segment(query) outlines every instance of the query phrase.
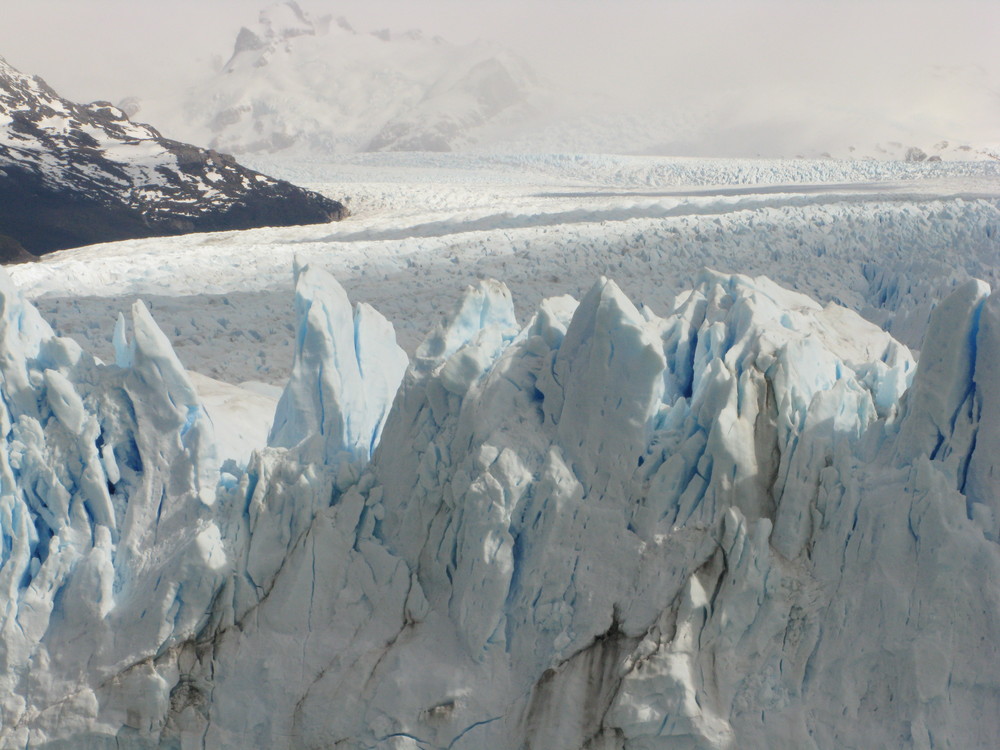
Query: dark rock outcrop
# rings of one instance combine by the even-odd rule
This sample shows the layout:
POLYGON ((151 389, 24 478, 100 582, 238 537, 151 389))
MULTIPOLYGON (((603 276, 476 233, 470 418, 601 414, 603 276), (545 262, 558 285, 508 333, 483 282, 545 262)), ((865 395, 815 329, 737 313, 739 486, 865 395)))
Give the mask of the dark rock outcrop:
POLYGON ((0 265, 13 264, 33 261, 37 260, 37 256, 27 251, 14 239, 5 235, 0 235, 0 265))
POLYGON ((105 241, 196 232, 328 222, 348 215, 342 203, 242 167, 229 156, 164 138, 152 127, 131 122, 122 110, 104 101, 82 106, 61 98, 40 79, 22 75, 0 58, 0 234, 8 236, 34 254, 105 241))

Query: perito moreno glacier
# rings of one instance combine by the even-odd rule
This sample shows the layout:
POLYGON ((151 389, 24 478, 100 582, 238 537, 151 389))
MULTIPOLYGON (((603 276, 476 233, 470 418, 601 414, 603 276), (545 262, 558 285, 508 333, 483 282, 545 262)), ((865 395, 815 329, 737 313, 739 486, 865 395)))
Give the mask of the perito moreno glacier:
POLYGON ((1000 295, 975 280, 961 286, 933 312, 918 362, 888 334, 842 307, 820 305, 767 279, 704 272, 663 319, 629 300, 611 280, 600 279, 582 299, 548 298, 526 324, 516 321, 510 293, 500 282, 480 282, 408 361, 385 318, 366 304, 353 306, 334 278, 309 267, 296 270, 297 335, 293 373, 278 406, 269 440, 244 463, 221 454, 210 415, 151 314, 139 303, 115 331, 116 363, 105 365, 51 329, 3 276, 0 317, 0 535, 0 747, 9 748, 325 748, 571 750, 721 748, 975 748, 996 746, 1000 723, 1000 295))

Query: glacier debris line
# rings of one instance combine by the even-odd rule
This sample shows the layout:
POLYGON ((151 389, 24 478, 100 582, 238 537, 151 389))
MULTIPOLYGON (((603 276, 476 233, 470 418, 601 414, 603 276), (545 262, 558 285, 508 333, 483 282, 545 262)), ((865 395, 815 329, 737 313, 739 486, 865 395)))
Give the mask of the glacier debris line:
POLYGON ((521 326, 504 284, 481 281, 407 362, 387 321, 369 306, 352 304, 332 276, 308 267, 296 270, 297 335, 293 373, 277 409, 269 441, 243 466, 217 456, 212 421, 169 343, 140 302, 115 330, 116 363, 104 365, 52 330, 0 272, 0 587, 0 747, 64 748, 658 748, 989 747, 1000 730, 1000 297, 980 281, 964 283, 933 313, 918 367, 906 347, 854 313, 784 289, 766 279, 704 271, 665 318, 631 302, 612 281, 601 279, 582 299, 550 298, 521 326))

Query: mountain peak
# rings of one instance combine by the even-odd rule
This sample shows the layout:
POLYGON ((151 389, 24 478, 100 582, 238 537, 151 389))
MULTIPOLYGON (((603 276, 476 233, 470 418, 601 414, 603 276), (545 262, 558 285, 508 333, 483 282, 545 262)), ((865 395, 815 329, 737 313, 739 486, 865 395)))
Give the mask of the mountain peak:
POLYGON ((124 110, 105 101, 82 105, 61 98, 39 78, 20 73, 0 57, 0 234, 9 235, 31 252, 40 253, 102 241, 198 231, 323 222, 342 217, 346 212, 340 203, 241 167, 230 157, 162 137, 154 127, 131 122, 124 110))
POLYGON ((271 5, 260 12, 257 21, 238 30, 232 55, 220 72, 187 91, 185 107, 162 109, 162 121, 169 124, 168 132, 184 133, 186 138, 232 153, 276 152, 292 148, 310 153, 389 150, 451 151, 480 140, 480 131, 501 130, 534 109, 542 89, 538 78, 524 60, 494 44, 480 42, 461 46, 415 29, 401 33, 389 29, 359 32, 346 18, 312 17, 293 1, 271 5))
POLYGON ((272 4, 260 12, 259 19, 261 26, 267 29, 271 36, 285 38, 316 33, 316 27, 308 16, 294 0, 288 0, 284 2, 272 4))

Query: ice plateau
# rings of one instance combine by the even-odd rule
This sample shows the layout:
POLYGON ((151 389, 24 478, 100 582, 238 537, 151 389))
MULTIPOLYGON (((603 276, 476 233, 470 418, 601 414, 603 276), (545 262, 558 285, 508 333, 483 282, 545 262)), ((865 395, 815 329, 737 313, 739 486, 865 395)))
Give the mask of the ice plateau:
POLYGON ((991 747, 1000 733, 1000 465, 1000 297, 980 281, 965 282, 933 312, 917 366, 907 347, 851 311, 782 288, 767 279, 704 271, 664 318, 629 300, 613 281, 601 278, 582 299, 549 298, 521 325, 505 285, 482 280, 407 361, 385 319, 370 307, 352 304, 332 276, 307 266, 296 271, 296 359, 267 443, 244 462, 225 454, 189 377, 143 304, 115 329, 116 363, 105 365, 53 331, 7 279, 0 284, 0 425, 7 443, 0 455, 0 681, 0 746, 54 748, 740 748, 991 747))

